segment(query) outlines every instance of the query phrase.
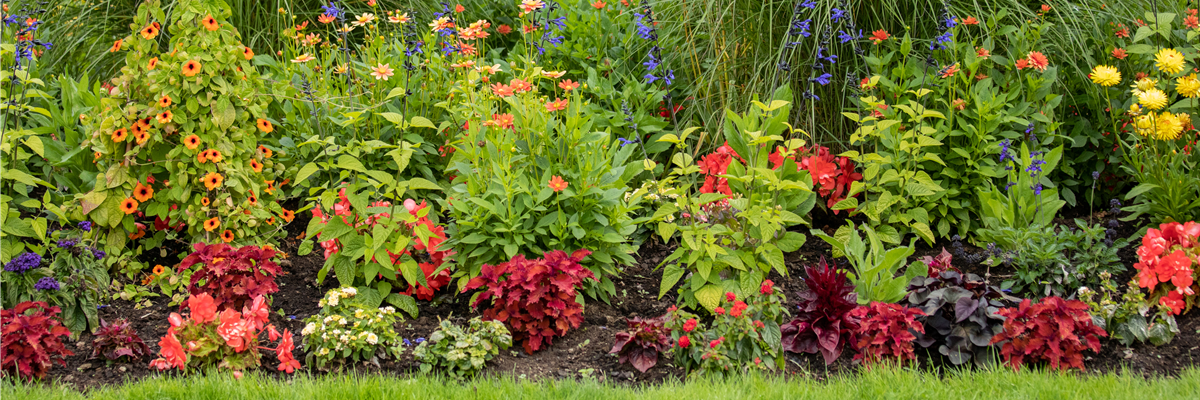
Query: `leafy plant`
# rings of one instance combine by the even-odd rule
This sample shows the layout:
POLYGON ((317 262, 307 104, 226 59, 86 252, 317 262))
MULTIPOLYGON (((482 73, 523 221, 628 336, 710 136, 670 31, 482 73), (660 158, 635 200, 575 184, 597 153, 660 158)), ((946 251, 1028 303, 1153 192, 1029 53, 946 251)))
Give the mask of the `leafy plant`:
POLYGON ((896 304, 874 302, 867 306, 860 306, 851 312, 860 321, 856 333, 860 340, 855 345, 859 352, 854 360, 863 360, 868 363, 878 363, 890 358, 902 363, 916 359, 913 350, 914 334, 924 333, 924 326, 916 319, 925 315, 921 310, 896 304))
POLYGON ((665 325, 667 314, 661 317, 644 319, 637 317, 627 320, 628 330, 616 333, 613 347, 609 354, 618 354, 618 363, 628 363, 643 373, 656 365, 660 354, 665 353, 673 347, 669 329, 666 329, 665 325))
MULTIPOLYGON (((1008 180, 1002 189, 997 185, 989 185, 977 189, 983 224, 975 231, 977 244, 995 242, 1007 244, 1004 231, 1045 228, 1049 227, 1066 201, 1060 199, 1059 191, 1048 186, 1052 184, 1046 177, 1054 171, 1063 157, 1063 146, 1048 151, 1040 150, 1031 150, 1026 144, 1022 144, 1018 155, 1013 154, 1011 141, 1006 139, 1000 143, 1000 163, 1005 166, 1008 180)), ((1037 139, 1030 126, 1029 134, 1032 142, 1037 146, 1037 139)))
POLYGON ((515 340, 520 340, 526 352, 532 354, 544 345, 549 345, 554 337, 565 335, 569 328, 577 328, 582 322, 583 305, 578 301, 577 290, 585 279, 595 279, 592 272, 579 263, 592 252, 581 248, 569 256, 561 250, 547 252, 542 258, 530 260, 519 254, 510 261, 495 266, 484 265, 479 276, 468 282, 463 291, 484 288, 472 296, 471 307, 478 307, 480 303, 491 300, 491 307, 483 311, 484 318, 505 323, 513 334, 515 340))
POLYGON ((93 351, 90 358, 95 359, 102 357, 109 363, 116 362, 131 362, 141 359, 150 353, 149 349, 128 321, 124 319, 120 319, 111 324, 103 321, 92 342, 93 351))
POLYGON ((1083 369, 1083 350, 1098 352, 1100 348, 1099 337, 1107 337, 1106 331, 1092 323, 1092 317, 1087 314, 1087 305, 1077 300, 1065 300, 1055 296, 1043 298, 1039 304, 1032 304, 1029 299, 1023 300, 1018 307, 1011 307, 1000 309, 996 313, 1005 319, 1003 330, 991 338, 991 344, 1001 344, 1001 356, 1016 370, 1026 362, 1035 361, 1048 361, 1051 369, 1062 370, 1070 368, 1083 369))
MULTIPOLYGON (((695 162, 688 136, 698 128, 689 128, 677 134, 666 134, 659 141, 673 144, 676 148, 671 160, 674 166, 662 184, 677 188, 678 202, 662 204, 650 219, 658 222, 657 232, 665 242, 679 234, 680 246, 660 263, 664 270, 659 292, 660 298, 687 276, 679 288, 679 302, 688 307, 703 306, 709 313, 714 311, 723 293, 751 294, 771 270, 787 276, 782 253, 798 250, 807 238, 803 233, 786 231, 788 227, 808 223, 805 217, 817 201, 809 171, 795 167, 794 155, 805 144, 801 139, 784 140, 783 135, 797 134, 786 124, 791 104, 781 99, 791 96, 784 88, 774 94, 769 105, 758 101, 745 115, 726 111, 727 120, 723 128, 726 144, 695 162), (703 181, 696 194, 690 190, 703 181)), ((644 167, 654 169, 654 161, 646 161, 644 167)))
POLYGON ((925 326, 923 330, 915 334, 915 342, 923 348, 936 347, 938 352, 949 359, 952 364, 959 365, 972 361, 981 366, 994 362, 994 351, 991 345, 991 338, 1002 330, 1005 319, 996 313, 1002 308, 1015 305, 1018 299, 1004 293, 1000 288, 990 285, 978 276, 951 269, 934 276, 914 278, 908 287, 909 294, 902 304, 919 309, 926 315, 917 319, 925 326))
POLYGON ((76 335, 88 330, 94 331, 100 327, 97 308, 105 296, 110 278, 107 272, 105 252, 92 246, 100 246, 90 234, 92 222, 82 222, 77 227, 88 227, 87 231, 76 227, 60 229, 50 233, 40 247, 45 248, 45 257, 33 252, 25 252, 18 255, 5 264, 5 272, 0 273, 0 280, 5 286, 2 303, 9 307, 23 301, 43 301, 52 306, 58 306, 62 311, 62 323, 76 335), (48 261, 48 266, 42 267, 43 261, 48 261))
POLYGON ((283 271, 273 260, 278 254, 275 250, 256 246, 245 246, 238 248, 223 243, 213 244, 196 243, 193 247, 195 251, 187 256, 178 266, 178 272, 191 271, 190 283, 188 289, 192 296, 207 294, 215 299, 217 308, 222 310, 244 308, 255 298, 269 295, 279 290, 274 278, 283 271))
POLYGON ((63 345, 62 338, 68 336, 72 333, 56 319, 61 310, 57 307, 48 305, 44 302, 23 302, 9 309, 0 310, 0 368, 6 373, 30 380, 44 377, 55 361, 66 367, 65 357, 75 355, 63 345))
POLYGON ((1076 218, 1075 225, 1079 228, 1057 227, 1050 225, 1017 229, 1003 228, 996 230, 991 238, 997 241, 996 251, 985 263, 992 266, 1003 264, 1016 268, 1015 278, 1004 282, 1003 287, 1011 287, 1015 292, 1039 295, 1063 295, 1073 293, 1080 287, 1099 284, 1099 273, 1120 273, 1126 270, 1117 253, 1130 242, 1125 239, 1112 241, 1106 229, 1100 224, 1088 224, 1076 218))
POLYGON ((211 366, 238 371, 259 366, 261 362, 261 350, 274 350, 281 364, 276 368, 289 374, 302 367, 293 355, 294 344, 291 332, 286 330, 281 334, 268 322, 269 308, 262 296, 257 296, 239 312, 229 307, 219 313, 214 299, 207 293, 190 296, 186 304, 191 313, 186 320, 177 313, 170 313, 168 320, 170 327, 160 341, 160 357, 150 363, 150 367, 163 371, 174 368, 184 371, 189 365, 193 367, 211 366), (280 340, 275 349, 259 346, 259 336, 265 329, 271 341, 280 340))
POLYGON ((857 293, 857 301, 861 304, 876 302, 896 303, 906 295, 905 287, 913 278, 928 275, 928 268, 923 262, 914 262, 905 268, 903 275, 897 275, 909 256, 915 252, 915 238, 906 246, 895 247, 885 252, 881 236, 867 224, 860 227, 867 233, 867 242, 862 239, 851 220, 850 225, 841 227, 832 237, 819 230, 813 230, 813 234, 833 246, 835 256, 844 255, 849 261, 854 270, 849 277, 857 293))
POLYGON ((795 353, 821 354, 827 364, 832 364, 841 354, 845 347, 856 345, 859 339, 856 334, 860 322, 858 318, 851 313, 857 305, 857 294, 854 286, 847 278, 845 273, 829 266, 823 258, 816 266, 806 266, 805 289, 799 292, 798 310, 795 317, 781 327, 783 349, 795 353))
POLYGON ((300 334, 304 336, 303 349, 307 354, 307 363, 321 369, 336 361, 343 363, 347 361, 370 361, 378 365, 378 359, 398 358, 403 352, 403 342, 394 327, 399 320, 394 307, 379 307, 384 298, 366 287, 362 294, 354 286, 330 290, 320 301, 321 311, 305 320, 306 324, 300 334))
POLYGON ((1079 299, 1089 306, 1089 312, 1093 317, 1093 323, 1107 332, 1111 338, 1128 347, 1137 342, 1148 342, 1156 346, 1167 344, 1180 332, 1170 307, 1164 304, 1154 304, 1147 300, 1146 295, 1138 286, 1136 280, 1131 280, 1123 295, 1119 297, 1117 286, 1113 283, 1111 274, 1101 273, 1101 283, 1097 291, 1086 287, 1079 289, 1079 299))
POLYGON ((430 335, 430 339, 419 344, 414 351, 414 357, 422 363, 420 367, 423 372, 428 372, 435 368, 441 369, 457 377, 472 376, 482 370, 486 363, 512 345, 512 336, 500 321, 483 321, 478 316, 468 321, 468 327, 464 329, 448 320, 441 320, 439 328, 430 335))
POLYGON ((1183 223, 1176 222, 1161 224, 1159 229, 1149 228, 1142 240, 1142 245, 1136 250, 1139 258, 1133 267, 1138 271, 1137 280, 1139 287, 1150 290, 1149 299, 1170 308, 1170 314, 1177 315, 1190 311, 1195 305, 1198 298, 1195 271, 1192 267, 1193 259, 1200 264, 1200 223, 1192 222, 1183 223))
POLYGON ((781 332, 780 325, 788 315, 782 304, 786 297, 774 289, 773 281, 764 280, 758 290, 749 294, 742 301, 734 292, 728 292, 721 298, 711 325, 701 325, 696 315, 674 306, 669 311, 665 325, 671 332, 676 365, 695 373, 718 376, 754 369, 771 371, 784 369, 784 350, 781 344, 781 332))

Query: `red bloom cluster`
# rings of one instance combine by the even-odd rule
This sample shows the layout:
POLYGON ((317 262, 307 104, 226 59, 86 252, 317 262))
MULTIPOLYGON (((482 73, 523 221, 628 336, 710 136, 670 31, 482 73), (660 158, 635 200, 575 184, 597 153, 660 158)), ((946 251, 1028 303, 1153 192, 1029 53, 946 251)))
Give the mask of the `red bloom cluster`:
POLYGON ((1139 286, 1154 292, 1160 283, 1168 283, 1173 286, 1168 294, 1160 298, 1160 303, 1172 308, 1172 313, 1177 315, 1183 311, 1184 305, 1183 296, 1195 296, 1193 261, 1200 263, 1200 224, 1193 222, 1182 223, 1173 222, 1160 225, 1159 229, 1148 229, 1137 252, 1139 260, 1134 266, 1138 273, 1137 277, 1139 286))
POLYGON ((732 195, 727 179, 719 176, 725 174, 734 157, 742 159, 726 142, 713 153, 705 155, 698 163, 702 174, 706 175, 704 185, 700 189, 700 193, 719 193, 727 195, 732 195))
POLYGON ((576 301, 576 288, 586 279, 595 279, 594 274, 579 263, 592 251, 581 249, 568 256, 565 252, 558 250, 545 253, 542 259, 527 259, 521 254, 509 261, 495 266, 484 264, 481 269, 481 274, 468 282, 462 292, 484 287, 475 297, 471 307, 477 307, 482 301, 491 300, 491 307, 483 312, 485 319, 501 321, 510 327, 515 340, 521 340, 527 353, 534 353, 544 344, 550 344, 553 337, 565 335, 568 329, 577 327, 583 322, 582 305, 576 301))
MULTIPOLYGON (((863 175, 855 171, 855 164, 848 157, 839 157, 832 155, 827 147, 817 146, 813 148, 801 147, 794 154, 784 157, 784 147, 777 147, 775 152, 768 156, 774 170, 783 166, 785 159, 789 159, 796 163, 797 171, 808 170, 812 178, 813 185, 817 187, 819 195, 827 200, 827 207, 831 208, 840 201, 844 200, 853 182, 861 180, 863 175)), ((838 210, 833 210, 836 215, 838 210)))
POLYGON ((185 370, 190 359, 220 360, 220 366, 237 370, 246 367, 258 365, 258 350, 274 350, 279 361, 278 370, 292 373, 301 366, 292 353, 295 347, 292 333, 288 329, 281 334, 268 321, 270 311, 264 297, 257 296, 239 312, 229 307, 217 314, 217 305, 212 297, 205 292, 191 297, 185 303, 191 314, 185 319, 177 313, 171 313, 167 320, 170 324, 166 335, 158 342, 161 349, 160 358, 151 361, 150 366, 159 370, 175 368, 185 370), (281 340, 275 349, 258 346, 258 335, 266 328, 269 341, 281 340), (238 358, 247 363, 231 362, 232 356, 244 353, 250 356, 238 358))

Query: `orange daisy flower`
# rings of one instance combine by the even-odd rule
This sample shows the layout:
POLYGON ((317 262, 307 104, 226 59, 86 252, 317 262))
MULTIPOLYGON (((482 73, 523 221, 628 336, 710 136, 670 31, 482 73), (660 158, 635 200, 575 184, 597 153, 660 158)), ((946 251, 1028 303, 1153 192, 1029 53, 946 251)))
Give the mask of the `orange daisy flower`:
POLYGON ((156 116, 156 120, 161 124, 165 124, 171 122, 173 115, 170 110, 166 110, 156 116))
POLYGON ((158 64, 159 60, 157 57, 153 57, 155 58, 150 59, 148 63, 147 68, 149 70, 154 70, 158 64))
POLYGON ((214 217, 209 219, 204 222, 204 230, 210 232, 219 227, 220 223, 220 219, 218 217, 214 217))
POLYGON ((203 164, 208 161, 208 151, 206 150, 202 151, 197 154, 197 161, 199 164, 203 164))
POLYGON ((270 121, 260 118, 256 122, 257 128, 265 133, 269 133, 273 132, 273 126, 270 121))
POLYGON ((157 276, 163 274, 165 271, 165 267, 162 265, 156 265, 153 269, 153 274, 157 276))
POLYGON ((148 40, 153 39, 159 33, 158 29, 152 25, 144 28, 140 31, 142 37, 148 40))
POLYGON ((262 172, 263 165, 255 160, 251 160, 250 163, 250 167, 256 172, 262 172))
POLYGON ((580 87, 579 83, 573 81, 569 79, 561 81, 557 85, 562 89, 566 91, 571 91, 579 87, 580 87))
POLYGON ((231 242, 234 238, 234 233, 230 230, 227 229, 222 232, 221 237, 223 241, 227 243, 231 242))
POLYGON ((219 29, 219 25, 216 19, 211 15, 207 15, 202 21, 202 25, 209 31, 215 31, 219 29))
POLYGON ((146 129, 139 124, 135 122, 129 129, 131 133, 135 135, 135 136, 145 132, 146 129))
POLYGON ((124 141, 127 136, 127 131, 124 127, 113 132, 111 136, 113 142, 119 143, 124 141))
POLYGON ((247 47, 245 47, 243 53, 244 58, 247 60, 251 60, 254 56, 255 55, 251 48, 247 47))
POLYGON ((182 74, 187 77, 191 77, 194 76, 200 72, 202 67, 201 63, 195 60, 189 60, 183 65, 182 70, 182 74))
POLYGON ((140 182, 139 181, 137 185, 134 189, 134 197, 137 201, 141 202, 145 202, 151 199, 153 196, 154 191, 153 188, 140 182))
POLYGON ((264 181, 264 182, 267 186, 264 190, 267 194, 272 195, 276 188, 275 187, 275 183, 274 179, 269 181, 264 181))
POLYGON ((146 118, 138 119, 137 124, 144 130, 148 130, 149 126, 150 128, 151 117, 144 117, 146 118))
POLYGON ((249 196, 248 201, 249 205, 254 206, 258 205, 258 199, 256 195, 255 195, 252 190, 249 196))
POLYGON ((325 24, 332 23, 335 19, 334 15, 327 14, 323 14, 318 17, 318 22, 325 24))
POLYGON ((126 215, 134 213, 137 209, 139 204, 135 199, 131 198, 127 198, 121 202, 120 208, 126 215))
POLYGON ((275 217, 271 217, 265 222, 269 225, 274 225, 275 223, 275 217))
POLYGON ((1037 51, 1033 51, 1028 54, 1028 62, 1030 66, 1041 71, 1045 71, 1049 64, 1048 58, 1043 54, 1037 51))
POLYGON ((116 52, 120 50, 121 50, 123 39, 117 39, 119 40, 115 41, 110 50, 110 52, 116 52))
MULTIPOLYGON (((197 135, 193 134, 186 137, 183 141, 185 145, 189 150, 193 150, 197 148, 200 143, 200 139, 197 135)), ((203 163, 203 161, 200 162, 203 163)))
POLYGON ((203 177, 203 183, 208 190, 213 190, 218 187, 223 183, 223 178, 219 173, 211 172, 203 177))
POLYGON ((129 240, 134 240, 139 239, 145 236, 146 232, 144 224, 140 223, 136 223, 137 232, 128 235, 129 240))
POLYGON ((549 182, 548 186, 556 192, 566 189, 568 187, 569 183, 562 179, 561 176, 554 175, 549 182))
POLYGON ((213 149, 209 149, 208 151, 207 159, 214 162, 219 162, 223 161, 223 157, 221 153, 217 150, 213 149))
POLYGON ((202 197, 201 202, 202 206, 208 206, 210 203, 210 199, 207 197, 202 197))
POLYGON ((284 220, 289 223, 293 220, 295 216, 294 211, 293 211, 286 209, 282 209, 280 217, 284 220))
POLYGON ((273 153, 270 149, 262 145, 258 146, 258 151, 264 155, 264 158, 271 158, 273 153))
POLYGON ((137 144, 140 145, 145 144, 148 140, 149 136, 148 132, 142 130, 134 134, 134 136, 137 144))
POLYGON ((172 104, 172 100, 169 96, 169 95, 164 94, 164 95, 160 97, 160 99, 158 103, 159 107, 164 108, 168 107, 172 104))

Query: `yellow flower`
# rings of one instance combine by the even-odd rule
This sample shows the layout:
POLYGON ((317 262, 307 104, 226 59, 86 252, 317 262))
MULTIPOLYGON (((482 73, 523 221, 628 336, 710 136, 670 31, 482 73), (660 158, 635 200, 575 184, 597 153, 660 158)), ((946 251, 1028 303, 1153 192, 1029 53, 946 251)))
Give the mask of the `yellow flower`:
POLYGON ((1178 78, 1176 82, 1176 90, 1182 97, 1193 98, 1200 97, 1200 79, 1197 78, 1195 73, 1186 76, 1178 78))
POLYGON ((1163 112, 1155 120, 1155 127, 1154 138, 1160 140, 1173 140, 1179 138, 1183 129, 1183 125, 1179 119, 1179 118, 1169 112, 1163 112))
POLYGON ((1173 74, 1181 72, 1184 68, 1184 55, 1177 50, 1164 48, 1159 51, 1155 54, 1156 65, 1158 69, 1164 73, 1173 74))
POLYGON ((1142 111, 1141 107, 1137 104, 1131 104, 1129 111, 1130 114, 1135 116, 1140 115, 1141 111, 1142 111))
POLYGON ((1145 114, 1134 119, 1134 127, 1136 131, 1140 136, 1149 138, 1153 136, 1155 123, 1154 122, 1154 114, 1145 114))
POLYGON ((1157 80, 1152 79, 1148 78, 1143 78, 1136 81, 1134 85, 1130 86, 1134 88, 1132 92, 1135 96, 1138 95, 1142 92, 1150 90, 1157 87, 1157 80))
POLYGON ((1191 123, 1191 118, 1189 114, 1185 113, 1178 113, 1180 114, 1176 114, 1176 116, 1179 121, 1181 126, 1185 127, 1191 123))
POLYGON ((1168 99, 1165 93, 1159 89, 1155 88, 1143 92, 1138 95, 1139 103, 1146 108, 1152 110, 1157 110, 1166 106, 1168 102, 1168 99))
POLYGON ((1121 80, 1121 75, 1118 69, 1114 67, 1103 65, 1099 65, 1094 68, 1091 75, 1091 80, 1095 83, 1105 87, 1110 87, 1119 84, 1121 80))

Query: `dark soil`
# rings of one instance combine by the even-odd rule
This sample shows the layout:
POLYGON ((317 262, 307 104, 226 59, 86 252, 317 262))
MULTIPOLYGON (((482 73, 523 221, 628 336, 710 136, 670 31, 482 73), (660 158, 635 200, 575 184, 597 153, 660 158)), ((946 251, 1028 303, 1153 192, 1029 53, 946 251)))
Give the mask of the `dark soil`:
MULTIPOLYGON (((615 333, 625 328, 625 317, 662 315, 674 301, 671 293, 659 300, 657 295, 661 273, 655 268, 674 248, 652 240, 642 245, 637 258, 638 264, 629 266, 615 282, 617 295, 609 305, 595 300, 586 305, 583 324, 535 354, 526 355, 518 344, 491 361, 484 373, 536 379, 549 378, 576 379, 586 376, 621 383, 654 382, 683 377, 685 372, 664 360, 644 374, 627 365, 619 364, 616 356, 609 354, 615 333)), ((1200 365, 1200 312, 1176 318, 1181 332, 1169 345, 1158 347, 1139 344, 1127 349, 1115 342, 1102 340, 1102 351, 1087 358, 1085 363, 1090 373, 1116 372, 1152 376, 1177 376, 1185 367, 1200 365)), ((297 334, 303 328, 303 320, 318 311, 317 302, 326 291, 336 286, 335 280, 329 279, 322 285, 316 285, 316 273, 324 263, 319 250, 305 256, 294 255, 310 213, 301 213, 288 229, 288 235, 279 247, 290 255, 281 262, 286 272, 278 278, 280 291, 273 296, 273 311, 270 322, 297 334)), ((135 363, 106 365, 103 360, 89 360, 92 336, 86 333, 67 347, 77 354, 68 358, 66 367, 55 367, 48 378, 85 390, 102 386, 133 382, 156 373, 148 367, 149 359, 139 360, 135 363)), ((167 306, 168 298, 152 298, 150 307, 137 308, 132 301, 116 300, 99 312, 105 320, 128 319, 156 356, 159 350, 158 339, 166 333, 168 314, 178 308, 167 306)), ((461 321, 479 314, 466 305, 470 296, 442 293, 432 302, 421 302, 419 318, 403 321, 396 326, 404 338, 428 337, 443 318, 461 321)), ((830 245, 812 236, 799 251, 785 255, 789 277, 770 276, 778 287, 791 297, 803 287, 803 267, 830 255, 830 245)), ((786 375, 822 379, 834 374, 855 372, 858 368, 848 351, 833 364, 826 366, 819 355, 789 354, 786 375)), ((399 376, 418 373, 418 364, 412 359, 411 348, 400 359, 382 361, 378 366, 366 363, 344 367, 359 372, 399 376)), ((990 272, 992 281, 996 284, 1012 271, 972 264, 958 266, 965 271, 983 275, 990 272)), ((952 244, 947 241, 930 246, 920 245, 916 256, 935 255, 952 244)), ((918 350, 918 362, 924 366, 942 366, 941 355, 930 355, 918 350)), ((814 220, 814 227, 830 232, 839 224, 830 216, 814 220)), ((1122 260, 1131 272, 1136 259, 1135 244, 1121 252, 1122 260)), ((265 352, 262 371, 274 374, 277 363, 272 352, 265 352)), ((974 254, 986 251, 963 242, 963 252, 974 254)), ((1131 224, 1123 224, 1120 234, 1128 236, 1136 232, 1131 224)), ((296 357, 304 362, 297 337, 296 357)), ((307 373, 322 374, 331 372, 306 369, 307 373)), ((1121 279, 1128 279, 1133 273, 1128 272, 1121 279)))

